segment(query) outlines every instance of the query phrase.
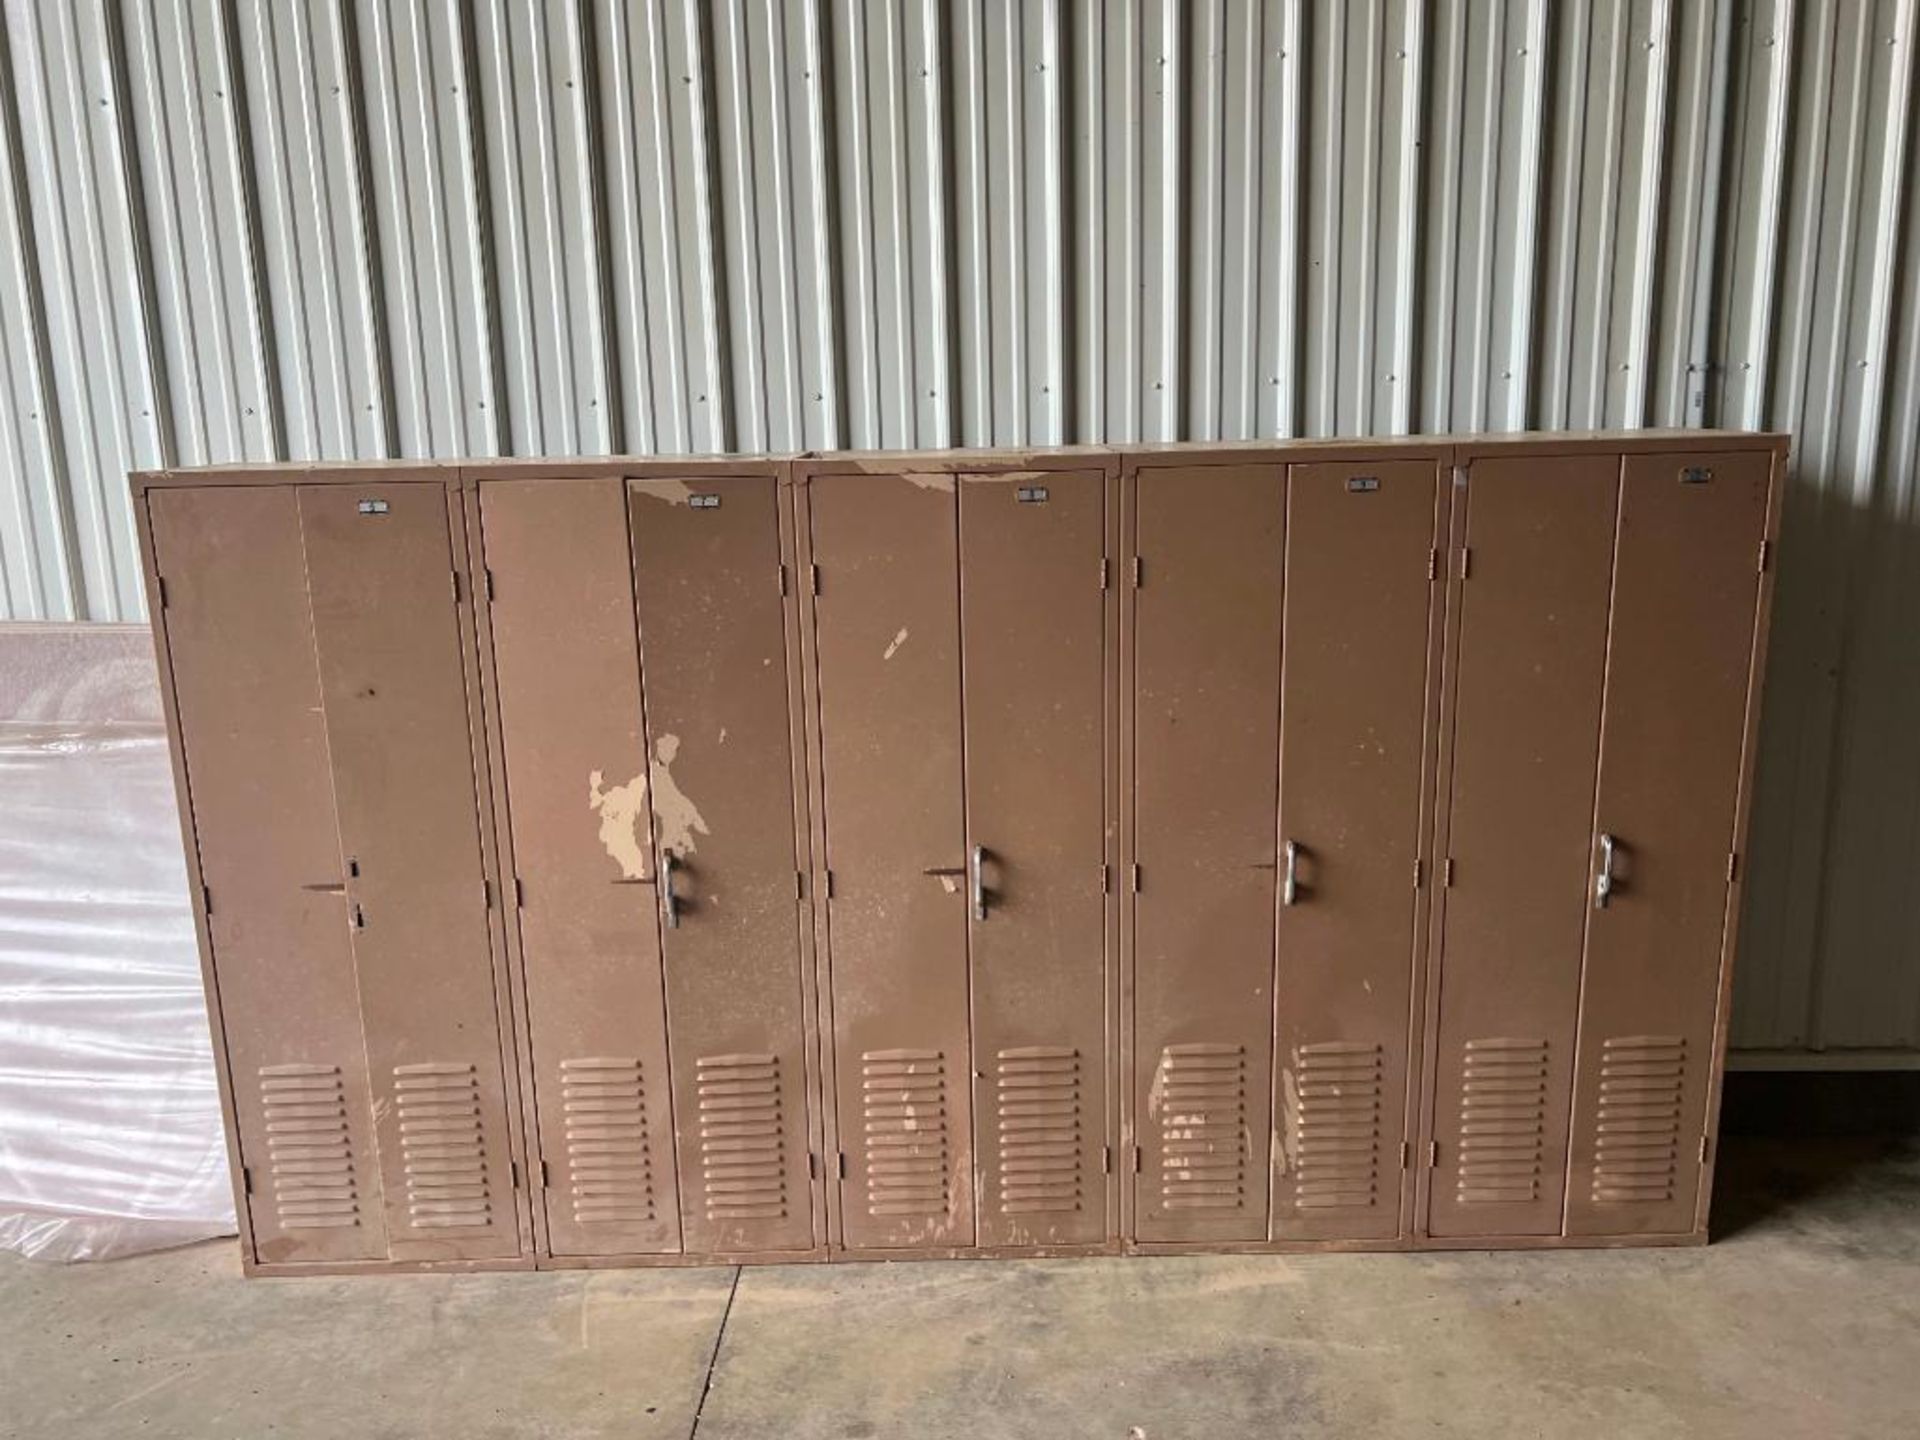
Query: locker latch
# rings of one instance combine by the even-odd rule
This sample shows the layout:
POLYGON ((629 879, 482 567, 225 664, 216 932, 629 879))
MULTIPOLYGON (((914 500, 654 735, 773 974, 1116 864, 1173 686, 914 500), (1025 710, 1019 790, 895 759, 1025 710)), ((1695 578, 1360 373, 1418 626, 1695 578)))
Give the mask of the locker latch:
POLYGON ((716 493, 695 493, 690 495, 689 500, 690 507, 696 509, 715 509, 721 506, 722 497, 716 493))
POLYGON ((1370 493, 1378 491, 1380 484, 1378 476, 1353 476, 1346 479, 1346 490, 1351 493, 1370 493))
POLYGON ((364 516, 383 515, 389 513, 389 504, 385 499, 361 499, 357 506, 358 513, 364 516))
POLYGON ((1017 488, 1016 496, 1018 503, 1046 503, 1049 496, 1048 488, 1044 486, 1023 485, 1017 488))
POLYGON ((1682 484, 1702 484, 1709 483, 1713 476, 1713 471, 1710 467, 1693 466, 1682 468, 1679 478, 1682 484))

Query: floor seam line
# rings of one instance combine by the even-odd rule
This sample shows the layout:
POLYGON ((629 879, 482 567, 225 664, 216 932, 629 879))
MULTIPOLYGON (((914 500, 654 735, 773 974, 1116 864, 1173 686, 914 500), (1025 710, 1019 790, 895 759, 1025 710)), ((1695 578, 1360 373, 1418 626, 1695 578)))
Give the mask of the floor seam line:
POLYGON ((727 1299, 709 1358, 704 1383, 688 1435, 688 1440, 695 1440, 712 1387, 719 1354, 740 1282, 743 1266, 735 1266, 727 1299))

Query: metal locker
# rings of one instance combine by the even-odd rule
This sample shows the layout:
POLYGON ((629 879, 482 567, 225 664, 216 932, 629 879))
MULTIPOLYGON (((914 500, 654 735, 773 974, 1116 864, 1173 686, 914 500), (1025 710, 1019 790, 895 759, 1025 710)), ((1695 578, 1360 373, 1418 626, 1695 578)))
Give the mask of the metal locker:
POLYGON ((631 480, 628 493, 667 1007, 684 1244, 697 1253, 808 1249, 814 1241, 809 1151, 808 1066, 800 953, 801 899, 787 646, 788 628, 779 482, 771 475, 631 480))
POLYGON ((1755 626, 1763 581, 1757 561, 1767 524, 1771 457, 1765 452, 1631 455, 1624 460, 1610 627, 1566 1216, 1569 1235, 1667 1234, 1692 1232, 1705 1151, 1723 946, 1735 869, 1735 827, 1750 691, 1755 626))
POLYGON ((441 483, 384 481, 299 487, 307 580, 387 1207, 390 1255, 397 1260, 495 1258, 520 1252, 506 1094, 494 981, 488 885, 482 857, 462 634, 456 609, 470 586, 457 589, 447 490, 441 483))
POLYGON ((511 830, 510 889, 515 891, 548 1248, 558 1257, 678 1252, 681 1238, 654 857, 624 481, 608 478, 487 480, 479 488, 499 724, 511 830))
POLYGON ((1106 611, 1114 593, 1103 581, 1106 540, 1106 476, 1097 469, 961 475, 959 496, 967 843, 969 910, 979 1244, 996 1246, 1093 1245, 1107 1238, 1106 896, 1106 611))
POLYGON ((333 792, 305 581, 297 492, 281 486, 212 486, 158 490, 146 497, 155 563, 165 582, 165 626, 174 717, 184 761, 198 867, 206 890, 212 997, 220 1015, 237 1142, 246 1179, 240 1212, 254 1258, 263 1263, 372 1261, 387 1257, 387 1225, 333 792))
POLYGON ((1432 1034, 1434 1160, 1428 1180, 1427 1231, 1437 1237, 1559 1234, 1619 462, 1615 454, 1475 459, 1465 489, 1465 550, 1456 558, 1452 592, 1451 714, 1437 1027, 1432 1034))
POLYGON ((854 1249, 965 1246, 975 1241, 967 945, 968 863, 964 814, 956 493, 952 475, 823 474, 810 479, 808 513, 817 594, 812 599, 820 777, 826 849, 816 860, 815 882, 826 899, 833 1099, 838 1129, 839 1239, 854 1249))
POLYGON ((1423 882, 1422 796, 1427 764, 1428 660, 1444 494, 1432 459, 1292 466, 1288 477, 1278 785, 1281 882, 1277 933, 1274 1236, 1281 1239, 1390 1239, 1399 1234, 1412 975, 1423 882))
POLYGON ((1275 464, 1142 466, 1135 481, 1134 718, 1134 835, 1132 1116, 1139 1149, 1134 1208, 1136 1238, 1151 1242, 1262 1240, 1268 1234, 1276 855, 1275 798, 1285 512, 1283 471, 1275 464))

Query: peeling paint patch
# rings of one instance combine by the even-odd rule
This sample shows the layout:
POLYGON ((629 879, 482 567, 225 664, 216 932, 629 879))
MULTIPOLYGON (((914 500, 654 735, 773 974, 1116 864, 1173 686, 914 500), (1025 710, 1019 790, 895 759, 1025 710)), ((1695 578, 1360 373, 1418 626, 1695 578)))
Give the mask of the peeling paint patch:
POLYGON ((955 477, 951 474, 924 472, 904 472, 901 477, 910 484, 922 489, 951 493, 955 487, 955 477))
POLYGON ((901 627, 883 652, 883 661, 890 661, 900 649, 908 639, 909 632, 906 627, 901 627))
POLYGON ((589 778, 589 806, 600 818, 598 836, 603 847, 620 867, 624 879, 644 880, 649 878, 645 829, 647 811, 648 777, 644 770, 625 784, 606 789, 602 770, 593 770, 589 778))
POLYGON ((694 854, 698 848, 694 836, 711 834, 708 825, 691 799, 681 790, 670 769, 679 752, 680 742, 676 735, 664 734, 657 739, 655 749, 655 768, 652 799, 653 813, 659 823, 661 847, 681 855, 694 854))
POLYGON ((633 488, 633 493, 675 505, 688 505, 694 492, 690 482, 675 479, 650 479, 633 488))

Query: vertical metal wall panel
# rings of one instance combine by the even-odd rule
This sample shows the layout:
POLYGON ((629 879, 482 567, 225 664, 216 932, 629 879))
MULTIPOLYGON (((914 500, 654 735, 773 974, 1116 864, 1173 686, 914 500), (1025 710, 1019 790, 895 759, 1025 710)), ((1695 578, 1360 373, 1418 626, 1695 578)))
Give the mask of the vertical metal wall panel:
POLYGON ((292 9, 264 0, 243 0, 237 25, 258 207, 256 216, 286 434, 284 459, 329 460, 388 457, 393 451, 386 349, 379 331, 379 282, 368 216, 357 114, 357 61, 348 16, 339 1, 292 9))
POLYGON ((498 454, 501 444, 483 237, 478 145, 467 59, 471 40, 467 9, 448 0, 356 0, 360 74, 364 82, 368 176, 384 286, 381 309, 393 388, 391 396, 398 454, 410 457, 498 454))
POLYGON ((1914 123, 1916 0, 1204 0, 884 0, 643 0, 474 0, 7 0, 0 58, 0 617, 137 619, 125 470, 164 463, 414 455, 738 451, 1665 424, 1779 427, 1794 431, 1734 1040, 1758 1048, 1920 1047, 1920 909, 1896 880, 1920 865, 1920 755, 1899 741, 1920 713, 1920 652, 1910 626, 1920 391, 1914 123))

